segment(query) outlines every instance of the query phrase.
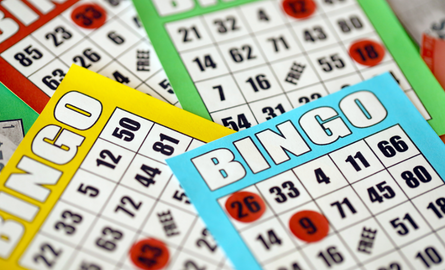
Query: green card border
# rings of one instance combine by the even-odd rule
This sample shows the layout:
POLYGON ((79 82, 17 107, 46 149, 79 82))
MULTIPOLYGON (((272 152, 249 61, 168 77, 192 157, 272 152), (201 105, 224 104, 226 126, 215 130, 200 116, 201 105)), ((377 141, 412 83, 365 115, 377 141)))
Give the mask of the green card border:
MULTIPOLYGON (((428 122, 439 135, 445 135, 445 113, 443 108, 445 104, 445 93, 421 57, 417 47, 412 41, 385 0, 357 0, 383 41, 432 118, 428 122)), ((206 12, 212 12, 259 0, 239 0, 231 2, 221 2, 216 6, 202 7, 194 0, 196 5, 191 11, 164 17, 159 16, 151 0, 133 0, 138 13, 173 88, 183 109, 210 120, 211 118, 180 57, 164 26, 168 22, 189 18, 206 12)))

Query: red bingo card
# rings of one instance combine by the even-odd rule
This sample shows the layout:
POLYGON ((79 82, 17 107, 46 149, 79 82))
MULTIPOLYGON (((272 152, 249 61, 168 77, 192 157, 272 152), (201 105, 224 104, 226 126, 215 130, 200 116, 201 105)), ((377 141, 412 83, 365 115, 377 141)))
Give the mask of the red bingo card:
POLYGON ((64 77, 69 68, 73 63, 101 74, 167 102, 176 105, 178 102, 175 95, 140 22, 130 0, 29 0, 25 1, 3 0, 0 4, 0 64, 2 68, 0 75, 0 80, 35 110, 40 113, 64 77))

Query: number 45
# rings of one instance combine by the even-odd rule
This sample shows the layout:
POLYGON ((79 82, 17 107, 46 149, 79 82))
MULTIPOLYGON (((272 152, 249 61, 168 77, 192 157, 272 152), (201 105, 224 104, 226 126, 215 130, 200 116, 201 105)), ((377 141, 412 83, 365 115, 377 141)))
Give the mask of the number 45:
POLYGON ((227 117, 222 119, 222 124, 226 127, 228 127, 236 131, 239 131, 240 128, 247 128, 251 127, 251 125, 244 114, 239 114, 237 117, 237 121, 238 123, 235 122, 232 117, 227 117))

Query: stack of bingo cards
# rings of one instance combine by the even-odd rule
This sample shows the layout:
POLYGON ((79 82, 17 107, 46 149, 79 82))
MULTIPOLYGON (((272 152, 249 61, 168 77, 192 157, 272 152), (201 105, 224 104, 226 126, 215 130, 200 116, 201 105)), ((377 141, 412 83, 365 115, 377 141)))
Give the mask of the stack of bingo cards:
POLYGON ((266 121, 309 102, 387 71, 391 73, 401 87, 439 135, 445 134, 445 118, 439 105, 444 103, 445 95, 384 0, 266 0, 262 1, 246 0, 225 1, 209 0, 181 0, 173 1, 155 0, 151 1, 133 0, 136 7, 181 104, 184 109, 236 130, 242 130, 266 121))
POLYGON ((231 130, 165 103, 97 74, 74 65, 65 78, 0 175, 0 269, 17 270, 21 269, 108 270, 201 269, 230 270, 224 255, 196 213, 178 182, 167 165, 165 159, 202 145, 206 142, 231 134, 231 130))
POLYGON ((0 64, 2 68, 0 79, 4 84, 35 110, 40 113, 63 79, 72 63, 99 73, 171 104, 179 104, 174 93, 140 22, 130 0, 60 0, 56 1, 0 1, 0 64))
POLYGON ((168 164, 178 179, 211 232, 223 248, 236 269, 299 270, 357 269, 378 270, 388 269, 397 270, 445 269, 445 160, 443 156, 445 146, 401 90, 390 74, 386 73, 294 110, 267 122, 229 136, 167 160, 168 164))

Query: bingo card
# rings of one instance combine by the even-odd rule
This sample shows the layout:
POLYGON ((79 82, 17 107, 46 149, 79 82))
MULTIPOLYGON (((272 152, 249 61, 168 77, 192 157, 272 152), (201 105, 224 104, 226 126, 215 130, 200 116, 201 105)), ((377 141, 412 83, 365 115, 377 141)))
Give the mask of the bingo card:
POLYGON ((236 269, 305 270, 345 269, 398 270, 445 269, 445 186, 443 180, 445 176, 445 146, 397 85, 390 74, 386 73, 294 110, 267 122, 216 141, 185 154, 166 160, 217 241, 223 248, 236 269))
POLYGON ((21 100, 2 84, 0 82, 0 97, 1 95, 0 104, 0 172, 6 164, 21 141, 38 116, 39 115, 21 100))
POLYGON ((174 1, 156 0, 133 0, 143 23, 180 102, 184 109, 238 131, 265 121, 308 102, 387 71, 391 72, 402 88, 439 135, 445 134, 445 118, 442 107, 445 102, 445 94, 419 55, 417 50, 384 0, 236 0, 232 1, 226 0, 178 0, 174 1))
POLYGON ((233 131, 141 93, 95 73, 74 65, 65 78, 0 175, 0 269, 16 270, 21 269, 105 270, 120 269, 229 269, 224 255, 198 216, 164 160, 170 157, 234 132, 233 131))
POLYGON ((135 10, 130 0, 48 0, 42 1, 30 0, 26 1, 4 0, 0 2, 0 64, 2 68, 0 79, 4 84, 35 110, 40 113, 64 77, 72 63, 85 67, 171 104, 179 104, 155 53, 138 18, 135 10))

